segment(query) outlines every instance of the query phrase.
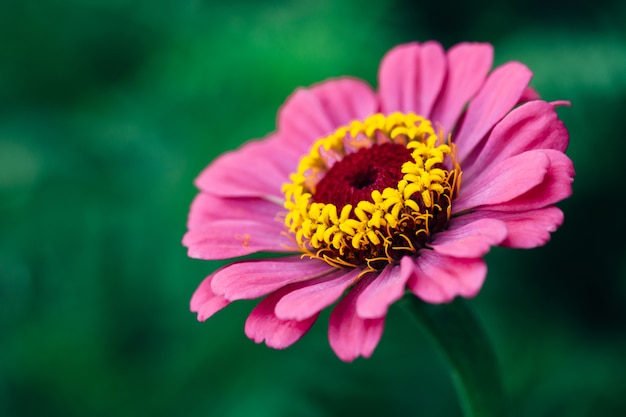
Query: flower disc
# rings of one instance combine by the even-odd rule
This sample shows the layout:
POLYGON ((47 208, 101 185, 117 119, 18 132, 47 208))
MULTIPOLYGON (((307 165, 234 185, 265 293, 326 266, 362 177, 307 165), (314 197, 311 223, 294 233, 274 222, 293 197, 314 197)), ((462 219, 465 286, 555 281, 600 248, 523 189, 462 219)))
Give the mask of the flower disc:
POLYGON ((459 188, 461 172, 454 159, 454 147, 434 131, 429 120, 413 114, 394 113, 388 116, 376 114, 363 121, 354 121, 315 143, 309 154, 301 159, 298 172, 291 176, 292 182, 285 185, 285 208, 289 210, 284 223, 294 235, 298 247, 310 256, 322 259, 333 266, 363 267, 370 270, 379 270, 410 253, 414 255, 428 243, 431 234, 444 229, 450 217, 451 203, 459 188))

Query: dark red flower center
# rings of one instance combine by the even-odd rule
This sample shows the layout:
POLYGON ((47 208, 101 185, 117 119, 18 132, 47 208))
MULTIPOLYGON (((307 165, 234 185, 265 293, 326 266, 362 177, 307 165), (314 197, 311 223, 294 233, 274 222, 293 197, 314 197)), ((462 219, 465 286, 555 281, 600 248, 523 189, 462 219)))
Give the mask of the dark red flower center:
POLYGON ((382 144, 374 144, 370 147, 362 149, 354 153, 346 155, 343 159, 335 163, 318 183, 313 197, 315 202, 335 205, 339 211, 347 204, 356 207, 360 201, 372 201, 371 195, 373 190, 382 191, 386 188, 396 188, 399 181, 403 179, 402 165, 406 162, 411 160, 411 151, 405 145, 393 143, 386 143, 382 144))

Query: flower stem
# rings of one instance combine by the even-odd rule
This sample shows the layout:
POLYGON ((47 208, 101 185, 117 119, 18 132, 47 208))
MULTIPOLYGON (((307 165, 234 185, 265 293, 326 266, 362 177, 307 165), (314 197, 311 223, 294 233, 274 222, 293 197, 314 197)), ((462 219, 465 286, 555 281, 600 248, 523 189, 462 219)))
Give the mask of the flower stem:
POLYGON ((411 294, 404 297, 402 304, 420 326, 425 329, 452 366, 452 374, 459 396, 465 417, 504 417, 509 415, 508 409, 496 356, 483 329, 466 300, 459 297, 449 304, 427 304, 411 294))

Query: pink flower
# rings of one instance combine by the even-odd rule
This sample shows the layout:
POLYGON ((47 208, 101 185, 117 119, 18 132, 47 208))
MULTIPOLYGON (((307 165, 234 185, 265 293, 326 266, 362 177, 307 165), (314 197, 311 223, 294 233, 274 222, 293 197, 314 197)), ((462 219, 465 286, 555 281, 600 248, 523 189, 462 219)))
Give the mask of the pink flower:
POLYGON ((209 260, 235 258, 259 252, 277 252, 291 254, 273 259, 238 259, 205 278, 191 299, 191 308, 202 322, 234 300, 264 297, 249 316, 244 332, 257 343, 263 341, 272 348, 285 348, 300 339, 312 326, 321 310, 338 301, 330 316, 329 341, 335 353, 344 361, 370 356, 381 338, 387 309, 408 290, 428 303, 445 303, 457 296, 474 297, 486 278, 486 264, 482 258, 492 246, 531 248, 545 244, 563 220, 563 213, 554 204, 570 195, 574 173, 572 161, 564 154, 569 138, 553 107, 569 103, 542 101, 528 85, 532 72, 520 62, 510 62, 491 70, 493 54, 490 44, 460 43, 446 52, 438 42, 399 45, 386 54, 380 66, 378 93, 361 80, 340 77, 294 93, 279 111, 277 130, 264 139, 251 142, 216 159, 194 182, 200 190, 191 207, 184 243, 191 257, 209 260))

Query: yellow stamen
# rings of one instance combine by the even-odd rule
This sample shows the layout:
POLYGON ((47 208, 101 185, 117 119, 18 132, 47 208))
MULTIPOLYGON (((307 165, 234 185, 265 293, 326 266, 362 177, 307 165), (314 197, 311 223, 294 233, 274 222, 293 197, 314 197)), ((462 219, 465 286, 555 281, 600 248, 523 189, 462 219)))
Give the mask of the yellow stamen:
POLYGON ((460 168, 454 158, 454 145, 444 137, 442 132, 436 133, 429 120, 414 114, 395 113, 390 115, 375 114, 362 121, 354 121, 331 134, 316 141, 308 154, 301 159, 297 172, 290 176, 291 182, 284 185, 286 215, 284 219, 285 225, 292 234, 298 247, 309 256, 321 259, 338 268, 360 266, 369 269, 380 269, 390 263, 396 262, 407 252, 415 253, 427 243, 433 227, 437 228, 450 217, 452 200, 459 190, 461 178, 460 168), (359 202, 354 208, 350 203, 340 208, 332 204, 315 201, 316 185, 332 166, 348 154, 388 142, 404 145, 411 151, 411 159, 402 165, 401 170, 403 176, 396 186, 372 191, 370 200, 359 202))

